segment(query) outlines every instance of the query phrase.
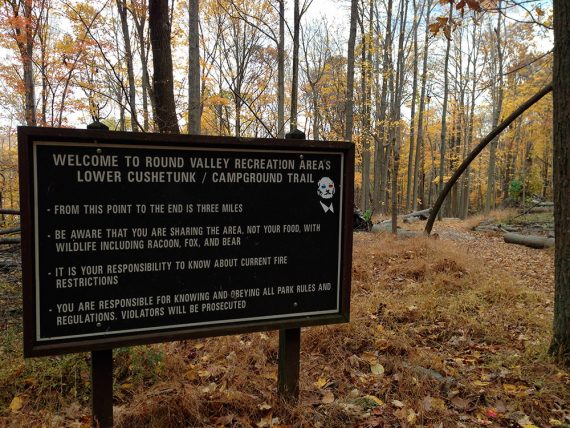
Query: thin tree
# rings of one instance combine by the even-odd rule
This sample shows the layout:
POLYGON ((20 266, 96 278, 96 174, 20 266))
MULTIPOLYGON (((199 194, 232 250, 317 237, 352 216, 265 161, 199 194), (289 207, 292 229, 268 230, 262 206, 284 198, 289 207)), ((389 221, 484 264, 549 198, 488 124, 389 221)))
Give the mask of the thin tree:
POLYGON ((414 179, 414 166, 413 162, 414 158, 415 132, 415 120, 418 77, 418 25, 422 14, 418 15, 418 0, 413 0, 414 18, 412 31, 413 33, 413 59, 412 100, 410 118, 409 152, 408 159, 408 173, 406 197, 406 203, 405 208, 407 212, 411 207, 411 198, 413 193, 414 179))
POLYGON ((358 0, 351 0, 350 20, 350 24, 347 59, 347 80, 345 106, 345 128, 344 139, 347 141, 351 141, 353 132, 353 118, 354 114, 353 110, 354 106, 354 66, 355 62, 354 53, 355 50, 358 13, 358 0))
POLYGON ((554 41, 553 91, 554 117, 553 115, 554 166, 553 178, 555 188, 554 197, 555 209, 554 213, 555 223, 555 290, 554 313, 554 333, 549 353, 558 357, 565 365, 570 367, 570 147, 568 143, 570 139, 570 3, 566 0, 554 0, 554 41))
POLYGON ((298 113, 298 98, 299 76, 299 59, 300 37, 301 18, 306 12, 313 0, 305 0, 301 7, 298 0, 294 0, 293 46, 292 65, 291 105, 290 112, 290 126, 291 130, 297 129, 298 113))
POLYGON ((189 0, 188 9, 188 22, 189 26, 188 43, 188 134, 200 134, 201 128, 200 124, 201 120, 201 104, 200 87, 201 79, 200 66, 199 35, 199 0, 189 0))
MULTIPOLYGON (((497 26, 494 30, 496 43, 492 52, 493 54, 495 76, 492 77, 493 81, 492 88, 493 109, 492 118, 492 128, 495 128, 499 122, 501 114, 503 99, 503 49, 501 32, 502 20, 502 14, 498 13, 497 26)), ((495 177, 496 155, 498 143, 498 138, 491 142, 489 159, 487 185, 487 193, 485 205, 485 212, 488 213, 495 204, 495 177)), ((501 10, 502 0, 499 0, 498 9, 501 10)))
POLYGON ((423 159, 424 143, 424 118, 426 99, 428 47, 429 47, 429 23, 432 5, 433 0, 427 0, 426 22, 423 51, 421 85, 418 118, 418 132, 414 165, 412 207, 413 212, 417 209, 418 203, 418 198, 421 198, 423 204, 423 191, 421 192, 418 190, 420 174, 423 174, 423 167, 420 169, 421 160, 423 159))
POLYGON ((128 100, 131 117, 131 131, 137 131, 137 119, 136 96, 136 88, 134 74, 133 56, 132 52, 130 35, 127 18, 127 7, 126 0, 116 0, 117 9, 119 14, 121 25, 121 30, 123 37, 123 41, 125 52, 125 61, 127 66, 128 86, 128 100))
POLYGON ((378 207, 383 214, 387 212, 386 192, 388 172, 388 164, 390 149, 390 141, 387 141, 388 119, 387 113, 388 105, 388 94, 389 78, 393 75, 392 58, 392 45, 393 41, 392 34, 392 18, 393 0, 388 0, 387 7, 386 28, 383 48, 382 71, 382 86, 379 103, 377 101, 376 116, 375 149, 374 183, 373 206, 376 210, 378 207))
MULTIPOLYGON (((451 37, 451 29, 453 13, 453 4, 450 4, 450 8, 447 23, 444 30, 447 40, 444 67, 444 93, 441 124, 440 145, 439 185, 439 191, 441 192, 444 186, 446 146, 447 134, 447 118, 448 108, 449 86, 449 66, 451 37)), ((438 215, 438 219, 441 220, 444 213, 440 210, 438 215)))
POLYGON ((149 26, 153 57, 153 88, 156 110, 156 115, 155 119, 160 133, 179 133, 174 94, 173 70, 171 44, 170 42, 171 28, 169 9, 167 0, 152 0, 149 5, 149 26))
POLYGON ((24 86, 24 112, 27 126, 35 126, 37 121, 36 114, 34 73, 33 68, 33 54, 37 30, 37 26, 34 25, 33 6, 33 2, 29 0, 8 0, 1 6, 6 8, 11 26, 11 35, 15 42, 19 52, 23 70, 23 74, 22 78, 24 86))

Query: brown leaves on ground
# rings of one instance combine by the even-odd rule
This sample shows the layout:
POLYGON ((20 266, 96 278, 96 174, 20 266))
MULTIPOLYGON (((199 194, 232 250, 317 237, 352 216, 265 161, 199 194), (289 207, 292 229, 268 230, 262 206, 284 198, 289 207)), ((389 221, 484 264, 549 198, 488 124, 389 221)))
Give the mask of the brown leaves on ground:
MULTIPOLYGON (((276 394, 278 347, 277 332, 260 333, 153 345, 164 354, 158 382, 149 387, 131 382, 129 394, 115 410, 117 427, 172 427, 189 426, 212 427, 373 427, 396 426, 466 427, 481 426, 544 427, 570 425, 570 374, 550 361, 547 352, 551 329, 553 294, 553 252, 505 244, 500 236, 469 232, 463 222, 443 222, 436 225, 440 240, 424 238, 397 240, 389 234, 355 234, 351 320, 350 324, 305 328, 302 332, 300 403, 294 406, 279 401, 276 394)), ((26 411, 25 399, 21 404, 16 399, 12 416, 26 411)))

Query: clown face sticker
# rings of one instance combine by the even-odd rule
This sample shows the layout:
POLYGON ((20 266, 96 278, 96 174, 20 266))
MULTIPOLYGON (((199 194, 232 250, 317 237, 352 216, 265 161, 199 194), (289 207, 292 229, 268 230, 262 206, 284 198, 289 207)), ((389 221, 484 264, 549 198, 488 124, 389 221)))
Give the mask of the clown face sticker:
POLYGON ((330 201, 333 197, 335 193, 335 186, 333 181, 328 177, 323 177, 318 181, 317 193, 319 197, 325 201, 324 203, 321 199, 320 203, 325 213, 329 212, 334 213, 332 200, 330 201))
POLYGON ((330 199, 334 196, 335 192, 335 188, 334 183, 331 179, 327 177, 324 177, 319 180, 318 184, 317 193, 321 198, 326 199, 330 199))

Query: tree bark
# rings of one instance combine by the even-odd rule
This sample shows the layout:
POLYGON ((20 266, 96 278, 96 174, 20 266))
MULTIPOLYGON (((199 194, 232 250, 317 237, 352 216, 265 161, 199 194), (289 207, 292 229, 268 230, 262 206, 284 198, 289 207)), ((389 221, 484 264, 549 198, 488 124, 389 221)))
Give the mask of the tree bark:
POLYGON ((138 128, 137 123, 136 96, 136 89, 134 76, 133 57, 132 53, 130 35, 127 18, 127 9, 126 0, 116 0, 116 3, 121 23, 121 27, 125 51, 125 59, 127 67, 128 83, 129 87, 128 94, 129 98, 128 99, 131 118, 131 129, 134 133, 138 128))
POLYGON ((377 114, 377 141, 377 150, 375 162, 375 194, 374 198, 381 213, 386 213, 388 209, 387 205, 386 194, 388 171, 388 160, 390 152, 390 142, 387 142, 387 123, 388 95, 389 77, 393 74, 393 69, 391 61, 392 39, 392 18, 393 0, 388 0, 387 8, 386 29, 383 52, 382 69, 382 88, 380 97, 379 110, 377 114))
POLYGON ((570 143, 570 5, 567 0, 554 0, 554 33, 553 100, 554 108, 553 121, 554 161, 553 168, 555 209, 554 213, 556 242, 555 247, 555 289, 554 312, 554 333, 549 352, 560 359, 566 366, 570 368, 570 143))
POLYGON ((418 187, 419 185, 418 181, 420 173, 420 165, 421 167, 421 174, 423 174, 423 161, 424 141, 424 118, 426 94, 427 72, 427 63, 429 40, 429 23, 432 4, 432 0, 428 0, 426 16, 426 27, 424 37, 423 59, 421 83, 420 98, 418 117, 418 132, 416 153, 414 163, 414 181, 413 194, 412 198, 413 202, 412 209, 416 210, 418 206, 417 202, 418 198, 421 198, 422 202, 421 206, 423 206, 423 184, 421 187, 422 191, 420 192, 418 187))
POLYGON ((156 114, 156 110, 152 88, 150 84, 150 77, 148 71, 148 40, 145 40, 145 36, 146 16, 145 17, 146 3, 144 6, 141 17, 137 13, 138 6, 131 1, 131 7, 130 9, 137 33, 142 72, 142 90, 143 112, 143 129, 145 132, 149 130, 150 118, 148 107, 148 98, 151 102, 151 108, 154 115, 156 114))
POLYGON ((285 53, 284 49, 285 43, 285 0, 279 0, 279 33, 277 59, 278 57, 278 74, 277 78, 278 82, 277 94, 278 112, 278 138, 285 138, 285 76, 284 69, 285 53))
POLYGON ((411 199, 413 191, 414 163, 415 127, 415 116, 417 92, 418 70, 418 37, 417 30, 420 17, 417 16, 418 12, 418 0, 413 0, 414 12, 413 37, 413 68, 412 99, 411 110, 409 144, 408 167, 408 173, 406 197, 406 203, 405 208, 407 212, 411 207, 411 199))
POLYGON ((356 39, 356 26, 358 14, 358 0, 351 0, 350 24, 347 59, 347 81, 345 105, 345 129, 344 138, 347 142, 352 140, 353 126, 354 87, 354 64, 355 62, 354 55, 356 39))
POLYGON ((23 69, 24 99, 24 113, 27 126, 36 126, 35 85, 33 73, 33 54, 35 33, 35 29, 33 25, 32 6, 32 2, 28 1, 10 1, 6 3, 12 8, 14 21, 12 28, 14 38, 19 51, 23 69), (21 17, 22 21, 18 21, 21 17))
MULTIPOLYGON (((495 128, 499 122, 502 108, 503 96, 503 48, 501 38, 501 18, 502 14, 499 12, 498 17, 497 28, 495 29, 496 37, 496 53, 497 57, 496 74, 493 80, 493 108, 492 127, 495 128)), ((495 205, 495 175, 496 153, 498 142, 498 138, 491 142, 488 170, 488 178, 487 193, 485 207, 485 212, 488 213, 495 205)), ((500 10, 502 2, 503 1, 499 0, 498 9, 500 10)))
POLYGON ((153 88, 156 110, 156 115, 155 119, 160 133, 179 133, 174 96, 173 73, 173 68, 170 38, 171 28, 168 4, 168 0, 154 0, 149 2, 149 25, 153 57, 153 88))
POLYGON ((189 67, 188 74, 188 134, 200 134, 201 130, 201 118, 200 75, 199 27, 199 0, 189 0, 188 17, 189 30, 188 51, 189 56, 188 63, 189 67))
MULTIPOLYGON (((449 90, 449 63, 451 39, 449 35, 447 39, 444 70, 444 93, 441 124, 440 145, 440 154, 439 177, 439 191, 441 192, 444 186, 445 166, 446 143, 447 135, 447 114, 449 90)), ((448 25, 451 25, 451 23, 453 12, 453 4, 450 4, 450 8, 448 18, 448 25)), ((441 220, 443 215, 443 211, 438 211, 438 219, 441 220)))
POLYGON ((370 151, 371 129, 371 117, 370 119, 372 96, 372 44, 373 6, 373 1, 369 0, 369 20, 368 31, 365 30, 364 23, 364 12, 361 21, 362 45, 361 86, 362 113, 361 118, 362 128, 361 132, 362 148, 362 191, 361 208, 365 211, 370 208, 370 151))
MULTIPOLYGON (((472 142, 473 144, 474 127, 475 95, 476 85, 477 81, 476 77, 477 67, 477 61, 481 37, 477 38, 477 26, 473 26, 473 31, 472 35, 473 39, 473 52, 471 57, 472 63, 471 81, 470 102, 470 110, 468 119, 466 143, 467 150, 471 150, 472 142)), ((468 216, 469 204, 470 182, 470 168, 467 168, 463 192, 462 211, 460 217, 464 219, 468 216)))

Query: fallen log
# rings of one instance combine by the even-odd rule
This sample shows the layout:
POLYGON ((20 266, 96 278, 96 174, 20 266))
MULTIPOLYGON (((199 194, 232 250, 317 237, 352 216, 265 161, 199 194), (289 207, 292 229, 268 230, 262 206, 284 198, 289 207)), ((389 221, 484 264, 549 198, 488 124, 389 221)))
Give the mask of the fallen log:
POLYGON ((410 213, 402 216, 402 219, 405 219, 413 217, 417 217, 424 220, 427 220, 432 210, 432 208, 428 208, 423 210, 410 213))
POLYGON ((420 217, 405 217, 404 219, 403 217, 403 222, 407 224, 415 223, 416 222, 420 221, 420 217))
POLYGON ((3 235, 17 233, 21 231, 21 229, 20 227, 16 227, 14 228, 0 229, 0 235, 3 235))
POLYGON ((556 239, 543 236, 529 235, 523 235, 516 233, 506 233, 504 236, 504 241, 507 243, 522 245, 532 248, 542 249, 554 246, 555 240, 556 239))
POLYGON ((20 211, 18 210, 12 209, 8 209, 0 208, 0 214, 11 215, 20 215, 20 211))
POLYGON ((537 206, 531 208, 524 212, 527 213, 546 213, 553 212, 554 210, 554 206, 537 206))
MULTIPOLYGON (((424 236, 424 233, 420 231, 412 231, 404 229, 398 228, 397 231, 397 236, 405 238, 418 237, 424 236)), ((376 224, 372 226, 371 232, 376 233, 392 233, 391 222, 385 224, 376 224)))
POLYGON ((20 238, 4 238, 0 239, 0 245, 5 245, 18 244, 22 241, 21 240, 20 238))

